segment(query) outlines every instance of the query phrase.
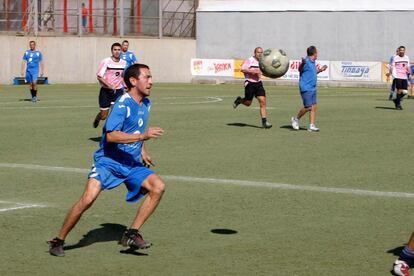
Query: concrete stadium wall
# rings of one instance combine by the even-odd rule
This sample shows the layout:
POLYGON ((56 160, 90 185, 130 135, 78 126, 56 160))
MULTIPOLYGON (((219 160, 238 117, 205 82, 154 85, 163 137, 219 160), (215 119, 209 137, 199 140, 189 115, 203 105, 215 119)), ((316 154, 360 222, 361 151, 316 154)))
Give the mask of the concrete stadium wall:
MULTIPOLYGON (((113 42, 121 42, 123 38, 87 37, 39 37, 35 38, 10 36, 0 36, 0 45, 2 45, 2 70, 0 70, 0 84, 10 84, 15 76, 19 76, 23 54, 25 50, 29 48, 28 43, 31 39, 37 41, 37 47, 42 53, 44 57, 45 67, 45 74, 49 79, 49 83, 96 83, 96 71, 99 63, 102 59, 111 55, 110 48, 113 42)), ((143 39, 127 38, 130 43, 130 50, 134 52, 137 57, 138 61, 146 64, 150 67, 154 78, 154 82, 191 82, 190 60, 195 57, 195 40, 185 39, 143 39)))
POLYGON ((297 59, 306 55, 306 48, 311 45, 315 45, 319 50, 319 58, 325 60, 374 61, 383 61, 388 60, 398 46, 403 45, 407 47, 407 54, 414 58, 414 37, 410 32, 409 22, 414 18, 414 11, 350 12, 308 12, 197 12, 197 48, 196 53, 198 58, 245 58, 252 54, 254 47, 259 46, 266 48, 280 48, 285 50, 291 59, 297 59))

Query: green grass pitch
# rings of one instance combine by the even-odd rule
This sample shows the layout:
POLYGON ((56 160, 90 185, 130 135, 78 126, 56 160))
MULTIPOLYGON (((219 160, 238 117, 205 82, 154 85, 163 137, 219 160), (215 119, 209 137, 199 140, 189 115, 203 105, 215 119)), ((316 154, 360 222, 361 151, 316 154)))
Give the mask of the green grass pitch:
MULTIPOLYGON (((66 258, 50 257, 45 241, 56 235, 68 208, 78 199, 84 188, 93 153, 97 148, 101 130, 92 128, 92 122, 97 110, 98 85, 52 85, 39 87, 39 103, 28 102, 29 92, 26 86, 0 86, 0 175, 1 191, 0 195, 1 275, 312 275, 389 275, 394 255, 407 240, 413 228, 410 210, 413 206, 414 130, 414 100, 403 100, 404 111, 393 110, 386 90, 347 88, 319 88, 317 120, 321 133, 310 133, 305 130, 295 132, 290 129, 290 117, 296 114, 302 103, 296 87, 266 86, 269 118, 273 125, 270 130, 261 129, 257 101, 249 108, 241 106, 234 110, 231 105, 235 97, 243 93, 243 85, 199 85, 157 84, 153 86, 150 125, 164 127, 165 133, 161 139, 148 141, 147 146, 156 164, 155 171, 166 179, 167 189, 160 206, 142 229, 145 238, 153 242, 153 248, 133 254, 123 254, 117 242, 124 229, 130 225, 138 205, 124 202, 125 190, 124 186, 103 193, 67 238, 66 258), (224 229, 234 234, 215 233, 214 229, 224 229)), ((302 128, 307 128, 308 117, 301 121, 302 128)))

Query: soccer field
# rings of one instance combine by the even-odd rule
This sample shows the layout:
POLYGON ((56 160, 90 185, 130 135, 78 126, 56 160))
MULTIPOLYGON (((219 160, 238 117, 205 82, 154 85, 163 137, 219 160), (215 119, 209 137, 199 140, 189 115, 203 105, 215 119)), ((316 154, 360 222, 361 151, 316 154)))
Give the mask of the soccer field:
POLYGON ((92 208, 88 210, 66 240, 66 257, 60 258, 49 256, 46 241, 56 236, 67 210, 81 195, 102 130, 91 127, 97 111, 98 85, 52 85, 39 87, 39 103, 28 102, 29 94, 27 86, 0 86, 0 123, 2 127, 0 159, 0 233, 2 237, 0 275, 313 275, 388 275, 395 257, 414 229, 410 216, 414 198, 413 175, 414 100, 403 100, 404 111, 394 111, 386 90, 354 88, 319 88, 317 122, 320 133, 306 132, 308 118, 303 118, 300 132, 290 129, 290 119, 302 105, 297 87, 266 86, 269 118, 274 127, 267 130, 261 128, 257 101, 249 108, 240 105, 235 111, 231 105, 235 97, 243 93, 243 85, 198 85, 158 84, 153 87, 151 98, 153 103, 149 125, 164 127, 165 133, 161 139, 148 141, 146 145, 156 164, 155 170, 166 181, 167 189, 158 209, 142 228, 143 236, 154 243, 152 248, 127 255, 117 242, 134 217, 138 204, 129 204, 124 201, 126 189, 122 186, 115 190, 103 192, 92 208))

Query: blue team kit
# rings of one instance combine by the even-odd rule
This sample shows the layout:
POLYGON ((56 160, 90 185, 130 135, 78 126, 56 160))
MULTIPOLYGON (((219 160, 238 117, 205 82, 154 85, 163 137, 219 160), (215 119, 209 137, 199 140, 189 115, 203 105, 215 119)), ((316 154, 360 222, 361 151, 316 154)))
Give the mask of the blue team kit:
POLYGON ((24 59, 27 63, 25 80, 29 83, 34 82, 32 81, 37 81, 39 73, 39 65, 43 58, 41 52, 37 50, 34 51, 30 50, 26 50, 23 56, 23 61, 24 59))
POLYGON ((144 133, 147 123, 151 106, 151 101, 145 97, 140 106, 127 92, 120 97, 114 105, 103 129, 103 134, 100 143, 100 148, 94 153, 94 164, 89 174, 89 178, 94 178, 101 182, 102 189, 106 190, 113 189, 124 182, 128 190, 125 201, 134 202, 140 199, 145 194, 141 189, 141 183, 149 176, 155 172, 145 167, 141 160, 142 141, 127 144, 109 143, 106 140, 106 134, 113 131, 120 131, 131 134, 144 133))
POLYGON ((121 52, 120 57, 121 59, 125 60, 127 64, 126 63, 125 69, 126 69, 137 61, 137 59, 135 55, 132 52, 128 51, 126 52, 121 52))
POLYGON ((301 73, 300 74, 300 79, 299 84, 301 95, 303 100, 303 104, 305 107, 309 107, 315 104, 316 104, 316 96, 317 74, 317 70, 316 66, 315 61, 314 61, 308 57, 307 57, 301 73))

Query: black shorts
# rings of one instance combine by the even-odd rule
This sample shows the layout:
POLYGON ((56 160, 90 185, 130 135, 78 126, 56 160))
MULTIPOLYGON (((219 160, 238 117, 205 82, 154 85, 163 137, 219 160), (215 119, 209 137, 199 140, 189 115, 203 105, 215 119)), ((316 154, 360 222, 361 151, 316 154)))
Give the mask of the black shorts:
POLYGON ((398 90, 407 90, 408 88, 408 83, 407 79, 400 79, 396 78, 395 81, 395 88, 398 90))
POLYGON ((119 97, 124 94, 124 90, 123 88, 115 90, 113 90, 101 87, 99 95, 99 106, 101 110, 106 110, 108 109, 114 104, 118 97, 119 97))
POLYGON ((245 81, 245 98, 243 99, 250 101, 255 97, 262 96, 266 96, 265 91, 263 87, 263 85, 261 81, 259 82, 253 82, 245 81))

